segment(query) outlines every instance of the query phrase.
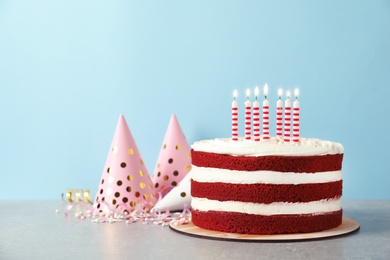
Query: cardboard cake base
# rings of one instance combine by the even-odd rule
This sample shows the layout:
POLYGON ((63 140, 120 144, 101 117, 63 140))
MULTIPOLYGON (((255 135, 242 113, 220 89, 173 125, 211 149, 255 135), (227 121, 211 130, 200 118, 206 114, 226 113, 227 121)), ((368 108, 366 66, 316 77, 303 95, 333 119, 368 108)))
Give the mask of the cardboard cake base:
POLYGON ((254 241, 281 241, 302 240, 317 239, 330 237, 344 235, 352 232, 357 230, 361 227, 358 222, 352 219, 343 216, 342 223, 339 227, 319 232, 306 233, 288 234, 259 235, 247 234, 229 233, 217 231, 209 230, 197 227, 191 222, 187 224, 183 225, 176 225, 171 223, 169 226, 173 230, 180 233, 187 235, 212 239, 231 240, 254 241))

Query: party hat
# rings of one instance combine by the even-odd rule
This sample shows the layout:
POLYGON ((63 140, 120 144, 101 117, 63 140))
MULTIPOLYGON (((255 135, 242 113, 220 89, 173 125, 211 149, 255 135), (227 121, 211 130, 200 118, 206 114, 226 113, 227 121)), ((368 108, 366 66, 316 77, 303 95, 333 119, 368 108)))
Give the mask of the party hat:
POLYGON ((155 208, 154 206, 153 210, 158 210, 162 212, 168 209, 168 210, 173 211, 183 210, 185 205, 190 206, 191 202, 191 189, 190 191, 191 185, 191 170, 181 181, 178 185, 171 190, 166 196, 156 203, 155 208))
POLYGON ((118 211, 119 213, 130 212, 140 203, 145 210, 151 209, 155 204, 157 199, 155 193, 152 181, 128 126, 123 115, 120 116, 103 171, 101 180, 94 204, 94 209, 99 211, 108 212, 118 211))
POLYGON ((159 193, 163 197, 184 178, 191 168, 191 161, 190 148, 187 142, 177 119, 175 115, 172 115, 168 126, 154 171, 153 180, 155 187, 155 191, 159 193))

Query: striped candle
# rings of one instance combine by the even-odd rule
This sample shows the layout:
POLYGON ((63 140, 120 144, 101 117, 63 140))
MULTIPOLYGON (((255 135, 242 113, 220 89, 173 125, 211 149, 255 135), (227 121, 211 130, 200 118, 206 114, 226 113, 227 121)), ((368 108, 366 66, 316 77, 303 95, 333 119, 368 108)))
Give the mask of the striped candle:
POLYGON ((268 90, 268 86, 269 85, 265 84, 264 89, 264 96, 265 98, 263 102, 263 138, 264 140, 268 140, 270 139, 269 134, 269 101, 267 100, 268 90))
POLYGON ((290 142, 290 136, 291 118, 291 107, 290 92, 287 92, 287 99, 285 100, 284 117, 284 141, 286 142, 290 142))
POLYGON ((283 103, 281 99, 283 90, 279 88, 278 93, 279 98, 276 105, 276 137, 281 138, 283 137, 283 103))
POLYGON ((257 86, 255 89, 255 99, 256 99, 253 103, 253 131, 254 141, 260 141, 260 117, 259 106, 258 97, 259 93, 259 89, 257 86))
POLYGON ((234 141, 238 141, 238 104, 236 100, 237 96, 237 90, 234 90, 233 95, 234 99, 232 103, 232 140, 234 141))
POLYGON ((300 120, 300 104, 298 100, 298 98, 299 90, 297 89, 296 88, 294 94, 296 99, 293 103, 293 142, 299 142, 300 136, 299 130, 300 120))
POLYGON ((251 138, 251 101, 249 100, 250 94, 250 89, 247 89, 246 94, 247 99, 245 103, 245 138, 246 140, 250 140, 251 138))

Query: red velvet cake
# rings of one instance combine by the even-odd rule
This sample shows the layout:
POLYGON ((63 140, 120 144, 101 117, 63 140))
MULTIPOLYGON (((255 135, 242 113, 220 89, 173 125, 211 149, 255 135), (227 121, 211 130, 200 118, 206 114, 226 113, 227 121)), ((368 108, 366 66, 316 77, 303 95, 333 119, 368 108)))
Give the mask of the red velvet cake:
POLYGON ((269 140, 257 142, 250 140, 233 141, 229 139, 218 139, 195 142, 192 146, 192 179, 191 183, 192 207, 192 220, 195 226, 207 229, 234 233, 263 234, 303 233, 320 231, 337 227, 342 223, 342 210, 340 204, 340 198, 342 194, 342 185, 341 172, 343 156, 343 146, 338 143, 316 139, 309 139, 301 138, 299 143, 287 143, 277 137, 269 140))

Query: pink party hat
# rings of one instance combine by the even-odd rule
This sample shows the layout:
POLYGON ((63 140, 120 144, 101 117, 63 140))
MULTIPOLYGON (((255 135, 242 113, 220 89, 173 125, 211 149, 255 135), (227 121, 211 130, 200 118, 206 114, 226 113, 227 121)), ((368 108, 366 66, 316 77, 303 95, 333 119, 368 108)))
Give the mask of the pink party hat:
POLYGON ((173 211, 184 210, 186 203, 188 207, 191 205, 191 172, 189 172, 180 182, 177 186, 172 189, 166 196, 156 203, 155 208, 154 206, 153 210, 158 210, 162 212, 168 209, 168 210, 173 211))
POLYGON ((175 115, 172 115, 170 121, 168 128, 166 132, 154 172, 153 178, 153 182, 155 186, 155 191, 161 193, 162 197, 163 197, 184 178, 191 168, 191 161, 190 148, 187 142, 177 119, 175 115))
POLYGON ((157 199, 151 178, 145 166, 133 137, 123 115, 120 116, 103 171, 101 180, 94 204, 93 206, 95 210, 106 212, 110 212, 117 211, 121 213, 130 212, 135 209, 136 204, 141 204, 144 209, 148 211, 155 205, 157 199))

